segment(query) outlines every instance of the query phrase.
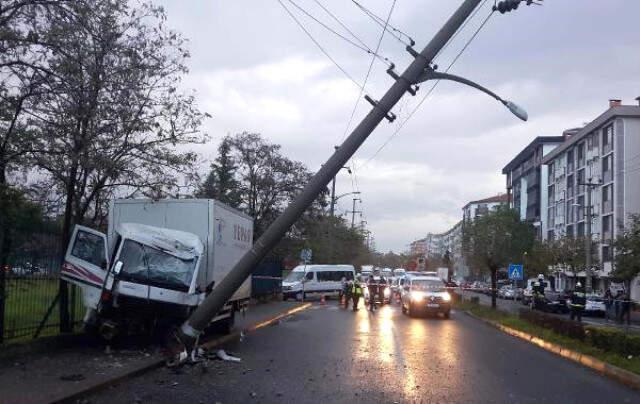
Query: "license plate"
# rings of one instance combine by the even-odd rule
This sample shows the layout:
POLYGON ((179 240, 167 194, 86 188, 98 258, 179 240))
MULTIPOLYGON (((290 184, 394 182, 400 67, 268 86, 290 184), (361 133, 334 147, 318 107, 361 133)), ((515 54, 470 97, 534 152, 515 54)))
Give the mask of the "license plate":
POLYGON ((427 304, 427 307, 432 308, 438 308, 439 306, 439 304, 427 304))

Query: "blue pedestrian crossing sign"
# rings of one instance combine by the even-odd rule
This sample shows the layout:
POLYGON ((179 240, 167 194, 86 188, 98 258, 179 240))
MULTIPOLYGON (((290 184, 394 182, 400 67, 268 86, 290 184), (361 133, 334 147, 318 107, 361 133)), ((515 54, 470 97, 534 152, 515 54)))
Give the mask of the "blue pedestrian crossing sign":
POLYGON ((514 280, 522 280, 523 278, 523 265, 521 264, 510 264, 508 268, 508 275, 509 279, 514 280))

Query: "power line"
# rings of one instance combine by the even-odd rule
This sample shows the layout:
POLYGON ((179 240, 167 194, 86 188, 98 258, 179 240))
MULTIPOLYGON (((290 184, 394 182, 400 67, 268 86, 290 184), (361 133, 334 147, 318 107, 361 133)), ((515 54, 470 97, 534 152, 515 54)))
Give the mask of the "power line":
MULTIPOLYGON (((357 97, 345 130, 342 136, 341 143, 346 136, 351 125, 356 111, 361 98, 373 67, 376 58, 372 58, 365 76, 364 82, 362 87, 357 97)), ((396 4, 396 0, 394 0, 388 14, 377 44, 375 52, 377 54, 379 50, 386 31, 386 27, 388 23, 393 12, 394 8, 396 4)))
POLYGON ((323 6, 318 3, 321 7, 335 19, 339 22, 339 24, 349 32, 360 44, 357 43, 338 32, 326 24, 310 13, 301 6, 292 0, 286 0, 301 12, 324 28, 336 36, 340 38, 355 47, 359 49, 368 54, 371 54, 379 58, 387 63, 390 63, 387 58, 382 57, 375 52, 369 47, 340 21, 328 10, 323 6))
POLYGON ((388 21, 383 24, 384 20, 368 9, 357 1, 356 0, 352 0, 352 3, 355 5, 372 20, 386 31, 390 33, 393 37, 402 43, 406 45, 411 46, 415 43, 411 37, 407 34, 399 29, 389 24, 388 25, 388 21), (408 42, 404 41, 401 36, 405 37, 410 41, 408 42))
POLYGON ((288 14, 305 33, 313 42, 326 57, 331 60, 336 67, 350 80, 357 86, 361 89, 364 87, 354 79, 322 46, 304 26, 296 17, 284 4, 282 0, 277 0, 279 4, 283 7, 288 14))
MULTIPOLYGON (((346 127, 342 137, 341 142, 343 141, 352 123, 354 116, 368 80, 374 64, 375 62, 375 57, 373 57, 370 63, 364 80, 363 87, 360 91, 356 100, 346 127)), ((396 0, 394 0, 391 6, 377 44, 375 54, 378 54, 384 36, 387 31, 387 27, 396 4, 396 0)), ((351 159, 352 179, 352 190, 354 191, 360 192, 357 186, 357 174, 355 170, 355 164, 353 158, 351 159), (354 182, 356 186, 354 190, 354 182)), ((361 211, 365 210, 361 205, 361 211)))
MULTIPOLYGON (((434 90, 441 80, 437 80, 420 101, 414 108, 407 117, 376 151, 373 155, 362 164, 359 169, 370 163, 400 131, 434 90)), ((449 65, 445 71, 445 73, 449 71, 454 64, 455 64, 462 54, 476 37, 492 16, 494 12, 493 9, 487 16, 478 28, 459 52, 449 65)))
POLYGON ((391 66, 391 63, 388 58, 382 56, 378 53, 379 49, 379 45, 374 52, 360 37, 359 37, 345 24, 333 13, 325 6, 318 0, 313 1, 321 8, 333 19, 346 31, 357 41, 364 47, 366 48, 367 53, 371 54, 379 59, 385 63, 391 66))

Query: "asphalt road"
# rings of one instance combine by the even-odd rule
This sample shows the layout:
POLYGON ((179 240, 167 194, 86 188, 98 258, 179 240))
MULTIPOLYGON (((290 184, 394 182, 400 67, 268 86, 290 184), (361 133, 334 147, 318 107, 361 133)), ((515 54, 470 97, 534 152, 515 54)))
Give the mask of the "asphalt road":
POLYGON ((385 306, 374 314, 361 309, 356 313, 339 309, 333 301, 326 306, 315 306, 282 322, 247 335, 242 342, 232 343, 225 348, 242 358, 241 364, 216 360, 185 367, 177 372, 167 369, 160 369, 133 379, 88 398, 90 403, 139 402, 193 403, 272 402, 307 403, 332 402, 369 402, 382 403, 405 402, 523 403, 536 402, 565 403, 640 403, 639 393, 589 370, 494 329, 462 313, 453 313, 450 320, 439 318, 409 318, 401 314, 399 307, 385 306))

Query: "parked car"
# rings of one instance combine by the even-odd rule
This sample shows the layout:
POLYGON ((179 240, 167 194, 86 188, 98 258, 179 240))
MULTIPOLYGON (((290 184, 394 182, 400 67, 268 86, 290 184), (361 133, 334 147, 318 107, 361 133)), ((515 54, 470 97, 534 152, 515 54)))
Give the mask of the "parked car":
POLYGON ((442 313, 446 318, 450 318, 451 302, 451 295, 446 289, 444 282, 438 276, 423 276, 421 277, 412 277, 403 288, 401 297, 402 313, 410 316, 414 316, 418 314, 425 314, 430 313, 435 314, 442 313))
POLYGON ((585 314, 601 316, 605 316, 606 308, 605 303, 603 298, 599 296, 595 295, 591 295, 586 297, 585 314))
POLYGON ((498 291, 498 297, 500 298, 507 299, 516 300, 516 290, 510 285, 509 285, 501 287, 498 291))

